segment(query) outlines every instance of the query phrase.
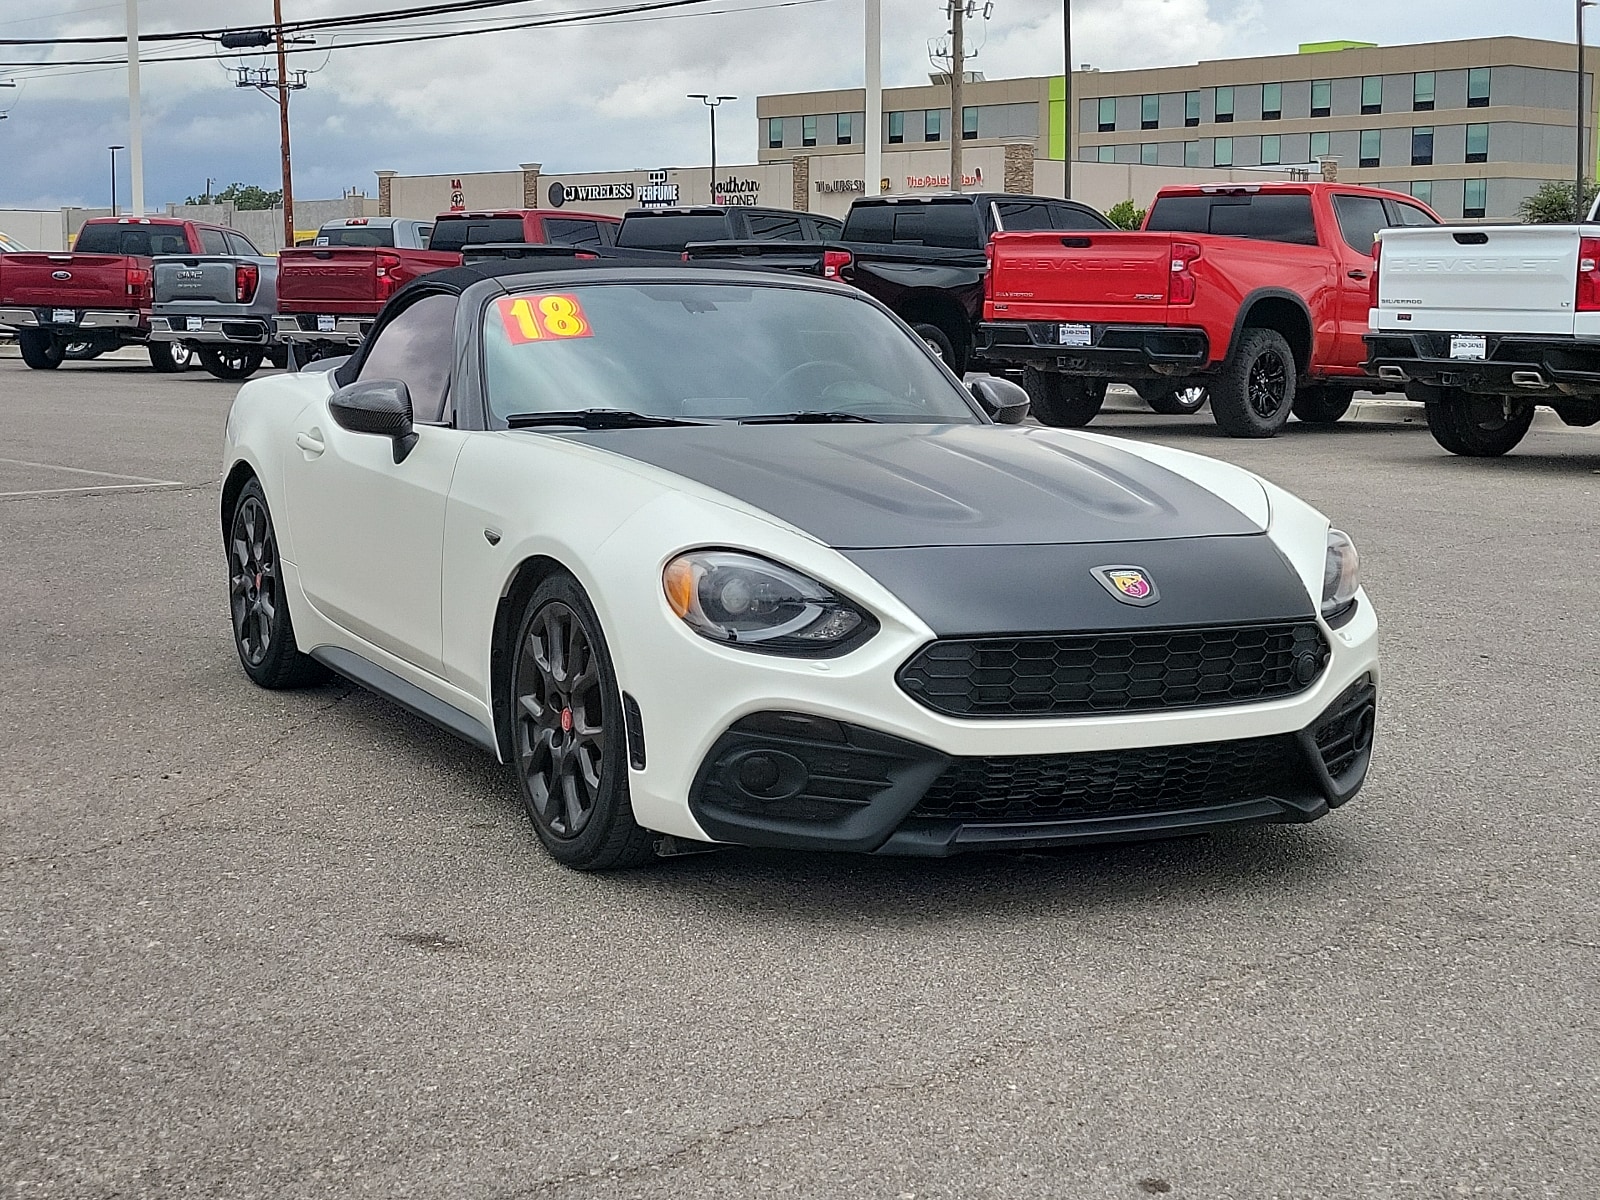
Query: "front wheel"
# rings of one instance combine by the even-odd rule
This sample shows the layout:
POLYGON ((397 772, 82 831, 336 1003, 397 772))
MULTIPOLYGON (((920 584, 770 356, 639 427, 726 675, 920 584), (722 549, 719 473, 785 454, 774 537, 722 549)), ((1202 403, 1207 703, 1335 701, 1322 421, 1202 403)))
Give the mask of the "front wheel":
POLYGON ((105 352, 106 347, 93 341, 69 341, 64 348, 64 359, 74 361, 86 361, 95 359, 105 352))
POLYGON ((597 871, 642 865, 653 857, 655 837, 635 823, 628 790, 626 741, 619 687, 597 615, 580 585, 565 574, 550 577, 537 587, 521 618, 512 678, 513 741, 520 795, 541 841, 556 861, 578 870, 597 871))
POLYGON ((218 379, 234 381, 247 379, 258 370, 265 356, 265 351, 261 349, 248 349, 232 347, 204 347, 199 352, 199 360, 204 369, 218 379))
POLYGON ((1520 443, 1531 425, 1535 412, 1534 402, 1518 397, 1480 396, 1453 389, 1431 389, 1425 398, 1425 414, 1430 431, 1439 445, 1453 454, 1471 457, 1491 457, 1503 455, 1520 443))
POLYGON ((964 363, 951 338, 940 326, 930 323, 918 323, 913 325, 913 330, 918 336, 938 358, 959 375, 964 371, 964 363))
POLYGON ((235 646, 245 673, 259 686, 271 689, 293 688, 320 681, 326 673, 320 664, 298 650, 288 607, 273 521, 260 483, 253 478, 243 487, 230 518, 228 543, 230 606, 235 646))
POLYGON ((1265 438, 1274 436, 1288 420, 1295 400, 1297 364, 1287 340, 1274 329, 1247 328, 1241 335, 1233 355, 1225 365, 1212 389, 1211 402, 1213 416, 1219 428, 1228 436, 1243 438, 1265 438))
POLYGON ((166 373, 180 372, 187 369, 193 358, 192 352, 186 344, 179 342, 167 342, 149 341, 147 347, 152 366, 156 371, 166 373))
POLYGON ((1166 415, 1192 415, 1205 406, 1209 397, 1207 389, 1199 385, 1177 386, 1152 380, 1143 380, 1134 384, 1135 390, 1154 412, 1166 415))
POLYGON ((17 332, 17 339, 23 360, 29 368, 37 370, 52 370, 57 368, 65 357, 66 344, 46 331, 22 329, 17 332))
POLYGON ((1032 403, 1031 411, 1045 426, 1078 428, 1088 425, 1100 411, 1103 405, 1108 384, 1108 380, 1066 375, 1058 372, 1045 371, 1029 367, 1024 373, 1024 386, 1032 403))

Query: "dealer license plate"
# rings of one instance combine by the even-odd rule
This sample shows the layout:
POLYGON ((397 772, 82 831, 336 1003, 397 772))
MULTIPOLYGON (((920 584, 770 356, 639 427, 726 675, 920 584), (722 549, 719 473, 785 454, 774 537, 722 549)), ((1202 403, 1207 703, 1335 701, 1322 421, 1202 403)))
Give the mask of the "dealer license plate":
POLYGON ((1451 359, 1482 360, 1486 358, 1486 336, 1473 336, 1453 335, 1450 340, 1450 355, 1451 359))
POLYGON ((317 331, 324 333, 332 333, 336 331, 336 318, 331 315, 319 315, 317 318, 317 331))
POLYGON ((77 310, 69 309, 51 309, 51 323, 56 324, 76 324, 78 320, 77 310))
POLYGON ((1092 333, 1091 326, 1084 324, 1060 324, 1058 335, 1060 345, 1070 347, 1089 347, 1092 343, 1092 333))
POLYGON ((204 327, 203 319, 198 317, 188 317, 186 329, 191 332, 202 332, 204 327))

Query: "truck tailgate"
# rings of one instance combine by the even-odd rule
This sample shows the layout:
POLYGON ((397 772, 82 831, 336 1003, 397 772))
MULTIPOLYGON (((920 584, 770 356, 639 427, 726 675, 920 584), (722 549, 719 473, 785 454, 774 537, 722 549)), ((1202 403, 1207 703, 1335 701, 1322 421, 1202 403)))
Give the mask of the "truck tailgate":
POLYGON ((1489 333, 1572 334, 1581 231, 1577 226, 1534 225, 1409 228, 1385 229, 1380 236, 1378 304, 1370 324, 1374 331, 1438 331, 1468 334, 1489 333))
POLYGON ((1160 323, 1166 322, 1173 234, 1132 232, 1056 232, 1030 231, 997 233, 991 241, 992 264, 988 294, 992 320, 1160 323))
POLYGON ((154 263, 154 298, 156 304, 195 301, 237 305, 235 258, 220 256, 177 256, 155 258, 154 263))
POLYGON ((284 249, 279 255, 278 300, 280 310, 331 313, 374 313, 386 296, 379 296, 378 257, 381 252, 392 258, 394 252, 362 247, 284 249))
POLYGON ((84 309, 118 309, 139 307, 138 300, 129 297, 127 267, 140 265, 139 260, 117 255, 30 253, 7 254, 5 270, 0 279, 0 303, 27 306, 84 309))

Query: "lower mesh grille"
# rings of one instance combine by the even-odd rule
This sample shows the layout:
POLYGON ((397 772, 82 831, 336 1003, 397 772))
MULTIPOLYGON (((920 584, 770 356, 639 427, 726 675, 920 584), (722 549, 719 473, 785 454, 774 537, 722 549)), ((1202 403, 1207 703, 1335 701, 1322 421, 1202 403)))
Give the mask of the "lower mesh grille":
POLYGON ((1044 821, 1214 806, 1297 790, 1304 787, 1304 760, 1292 735, 1265 738, 1077 754, 957 759, 931 786, 911 816, 978 822, 1044 821))

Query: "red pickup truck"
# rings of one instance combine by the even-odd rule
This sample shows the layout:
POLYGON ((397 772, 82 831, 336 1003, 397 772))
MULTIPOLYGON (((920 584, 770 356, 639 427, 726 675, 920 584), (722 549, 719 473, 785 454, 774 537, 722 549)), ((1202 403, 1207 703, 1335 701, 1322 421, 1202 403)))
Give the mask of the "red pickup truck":
MULTIPOLYGON (((14 329, 25 364, 34 369, 54 369, 65 359, 68 345, 86 345, 96 353, 126 344, 146 343, 150 330, 154 255, 199 254, 223 249, 222 228, 197 222, 145 217, 91 218, 81 229, 71 253, 34 252, 5 254, 0 262, 0 325, 14 329)), ((161 372, 181 369, 172 343, 147 342, 152 365, 161 372)))
POLYGON ((346 353, 362 341, 387 299, 406 283, 423 274, 461 264, 466 246, 489 244, 551 244, 583 247, 612 245, 620 218, 560 210, 510 210, 486 212, 448 212, 428 223, 392 218, 355 218, 332 222, 319 230, 315 245, 280 252, 276 325, 278 336, 291 347, 292 361, 302 362, 326 355, 346 353))
POLYGON ((1322 182, 1166 187, 1158 193, 1139 232, 1003 232, 994 236, 978 353, 991 362, 1022 368, 1035 413, 1046 424, 1082 426, 1094 418, 1101 405, 1107 380, 1128 380, 1160 411, 1167 392, 1199 385, 1209 390, 1213 417, 1224 433, 1237 437, 1271 437, 1294 415, 1307 422, 1333 422, 1345 414, 1358 387, 1373 385, 1364 367, 1375 235, 1384 227, 1440 223, 1430 210, 1409 196, 1373 188, 1322 182))

